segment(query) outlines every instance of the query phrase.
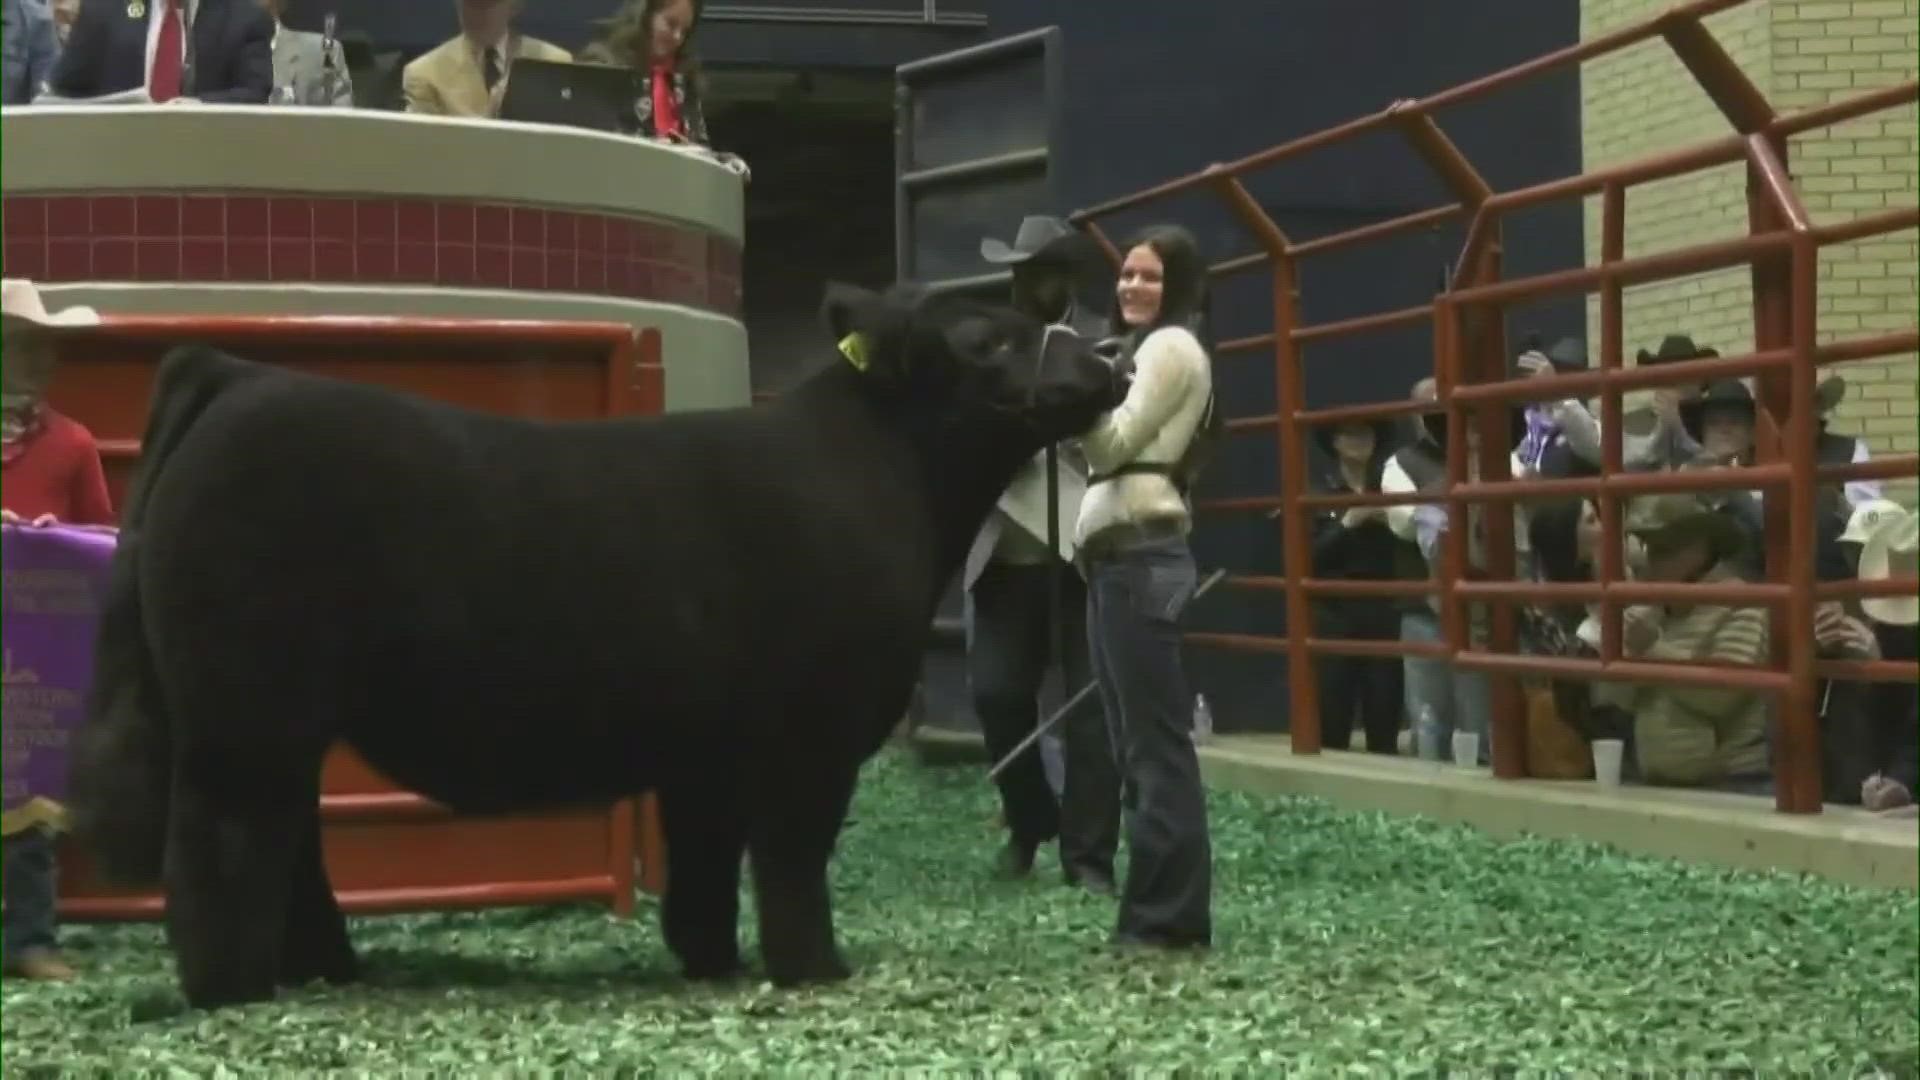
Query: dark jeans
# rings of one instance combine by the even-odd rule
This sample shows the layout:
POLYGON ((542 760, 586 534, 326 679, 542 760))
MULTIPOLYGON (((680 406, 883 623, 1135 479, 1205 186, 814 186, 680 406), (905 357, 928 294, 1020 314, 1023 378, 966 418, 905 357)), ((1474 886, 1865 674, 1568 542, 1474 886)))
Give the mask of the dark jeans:
POLYGON ((7 962, 14 962, 23 951, 34 948, 53 948, 55 944, 57 871, 54 839, 44 828, 34 827, 3 839, 4 865, 0 867, 0 876, 4 877, 4 919, 0 924, 4 937, 2 947, 7 962))
MULTIPOLYGON (((1061 721, 1064 749, 1063 787, 1057 801, 1037 745, 1010 765, 998 779, 1005 817, 1016 841, 1035 845, 1059 835, 1061 864, 1069 878, 1088 873, 1111 879, 1119 829, 1119 779, 1099 700, 1091 696, 1061 721)), ((970 688, 990 755, 997 762, 1029 735, 1040 721, 1039 696, 1055 640, 1049 618, 1049 566, 990 563, 973 586, 968 658, 970 688)), ((1070 696, 1092 680, 1085 627, 1085 587, 1075 569, 1060 566, 1064 692, 1070 696)))
MULTIPOLYGON (((1368 753, 1395 755, 1404 707, 1403 660, 1397 657, 1322 656, 1315 661, 1319 684, 1322 745, 1326 749, 1350 750, 1354 720, 1360 719, 1368 753)), ((1390 606, 1358 607, 1329 604, 1316 614, 1315 624, 1318 637, 1397 641, 1401 631, 1399 613, 1390 606)))
MULTIPOLYGON (((1824 797, 1826 802, 1856 805, 1861 801, 1861 785, 1870 776, 1878 772, 1900 783, 1920 798, 1920 700, 1920 689, 1909 683, 1875 683, 1843 682, 1823 684, 1822 744, 1824 797)), ((1883 659, 1912 661, 1917 654, 1915 629, 1871 623, 1880 643, 1883 659)))
POLYGON ((1191 736, 1195 698, 1183 669, 1180 620, 1198 585, 1195 564, 1185 540, 1173 538, 1091 555, 1088 560, 1089 636, 1094 670, 1131 796, 1128 835, 1130 862, 1120 907, 1118 935, 1167 944, 1211 944, 1211 857, 1205 793, 1191 736))

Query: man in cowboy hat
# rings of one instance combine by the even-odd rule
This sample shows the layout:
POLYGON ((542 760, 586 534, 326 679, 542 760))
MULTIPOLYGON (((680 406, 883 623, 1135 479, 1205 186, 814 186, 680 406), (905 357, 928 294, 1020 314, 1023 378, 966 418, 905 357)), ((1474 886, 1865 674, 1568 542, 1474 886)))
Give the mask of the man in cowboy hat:
MULTIPOLYGON (((1596 686, 1595 701, 1617 707, 1633 717, 1633 738, 1640 775, 1650 783, 1695 786, 1750 782, 1766 777, 1768 765, 1768 697, 1752 690, 1650 685, 1596 686)), ((1632 500, 1624 528, 1643 547, 1645 579, 1670 582, 1735 582, 1743 579, 1735 567, 1747 538, 1741 526, 1699 493, 1665 493, 1632 500)), ((1769 626, 1765 609, 1712 604, 1685 606, 1638 605, 1623 612, 1623 645, 1630 656, 1657 662, 1757 666, 1768 660, 1769 626)))
MULTIPOLYGON (((1010 485, 971 548, 963 570, 968 612, 967 648, 970 689, 991 757, 998 762, 1039 724, 1039 694, 1051 659, 1059 660, 1067 693, 1092 681, 1087 651, 1084 584, 1076 569, 1072 538, 1085 488, 1082 472, 1071 467, 1064 448, 1056 452, 1057 511, 1052 550, 1048 547, 1046 454, 1036 456, 1010 485), (1051 624, 1057 582, 1059 627, 1051 624), (1057 641, 1065 655, 1054 656, 1057 641)), ((1057 796, 1039 753, 1022 754, 997 779, 1009 838, 999 857, 997 872, 1006 878, 1030 875, 1038 847, 1057 835, 1061 865, 1068 882, 1098 892, 1113 892, 1113 862, 1118 842, 1120 799, 1117 767, 1098 699, 1092 698, 1064 720, 1061 787, 1057 796)), ((984 261, 1011 270, 1013 306, 1058 328, 1091 337, 1103 336, 1103 324, 1076 303, 1076 285, 1099 255, 1090 238, 1054 217, 1030 216, 1021 221, 1012 244, 986 237, 979 246, 984 261)))
MULTIPOLYGON (((81 306, 50 314, 32 283, 21 279, 0 280, 0 352, 7 359, 0 371, 0 518, 8 524, 111 524, 113 520, 99 455, 90 431, 45 404, 45 391, 56 360, 56 336, 64 330, 98 324, 97 314, 81 306)), ((74 975, 57 950, 55 913, 56 867, 53 839, 42 822, 22 818, 4 838, 5 921, 0 966, 6 975, 38 980, 65 980, 74 975)))
MULTIPOLYGON (((1815 391, 1816 412, 1818 417, 1818 433, 1816 437, 1816 456, 1819 465, 1825 466, 1863 463, 1871 459, 1866 440, 1833 432, 1830 427, 1832 414, 1845 397, 1848 384, 1843 376, 1836 373, 1823 377, 1815 391)), ((1830 512, 1844 517, 1865 504, 1881 498, 1882 488, 1879 482, 1871 480, 1849 480, 1840 488, 1837 501, 1830 492, 1822 494, 1830 512)))

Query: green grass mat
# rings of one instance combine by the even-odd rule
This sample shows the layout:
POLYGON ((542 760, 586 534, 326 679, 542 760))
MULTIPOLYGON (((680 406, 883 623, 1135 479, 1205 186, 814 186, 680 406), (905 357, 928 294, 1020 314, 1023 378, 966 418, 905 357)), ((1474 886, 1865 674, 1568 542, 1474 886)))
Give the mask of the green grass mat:
POLYGON ((762 985, 693 989, 676 981, 651 911, 629 924, 583 909, 363 920, 355 926, 371 985, 345 990, 308 989, 261 1007, 133 1022, 135 1006, 172 986, 158 929, 70 927, 64 937, 85 978, 66 988, 7 983, 0 1011, 0 1065, 9 1079, 49 1068, 294 1075, 326 1070, 483 1076, 550 1068, 574 1075, 625 1070, 842 1073, 890 1068, 1159 1070, 1182 1066, 1267 1075, 1455 1069, 1753 1069, 1764 1075, 1912 1075, 1920 1062, 1916 988, 1920 906, 1912 895, 1849 890, 1809 880, 1685 867, 1562 842, 1498 843, 1467 829, 1335 810, 1315 801, 1214 797, 1217 947, 1209 958, 1115 957, 1102 950, 1114 906, 1061 888, 1049 858, 1042 878, 1023 886, 989 883, 992 801, 978 769, 924 770, 892 755, 870 766, 834 870, 841 936, 858 974, 843 987, 787 994, 762 985))

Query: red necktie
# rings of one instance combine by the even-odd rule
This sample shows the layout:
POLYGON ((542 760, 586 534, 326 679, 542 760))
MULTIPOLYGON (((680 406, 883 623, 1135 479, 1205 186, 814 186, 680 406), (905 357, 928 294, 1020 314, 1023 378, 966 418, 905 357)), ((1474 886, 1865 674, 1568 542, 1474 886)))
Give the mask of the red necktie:
POLYGON ((154 102, 165 102, 180 97, 184 56, 184 36, 181 0, 164 0, 165 6, 161 16, 161 22, 149 82, 149 94, 154 102))

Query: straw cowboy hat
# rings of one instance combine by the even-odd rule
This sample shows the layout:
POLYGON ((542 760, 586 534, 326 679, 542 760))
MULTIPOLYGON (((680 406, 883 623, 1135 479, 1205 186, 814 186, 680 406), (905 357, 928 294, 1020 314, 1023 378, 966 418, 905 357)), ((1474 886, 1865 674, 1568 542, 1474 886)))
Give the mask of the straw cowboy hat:
POLYGON ((1695 491, 1649 495, 1631 500, 1623 530, 1649 548, 1669 547, 1697 539, 1710 541, 1717 560, 1724 560, 1739 552, 1746 538, 1738 523, 1729 515, 1721 511, 1707 495, 1695 491))
MULTIPOLYGON (((1891 500, 1877 499, 1863 504, 1853 512, 1841 541, 1862 544, 1857 577, 1864 581, 1878 581, 1896 577, 1913 577, 1920 562, 1920 517, 1891 500)), ((1886 624, 1902 626, 1920 625, 1920 596, 1866 598, 1861 601, 1861 608, 1871 619, 1886 624)))
POLYGON ((1059 218, 1046 216, 1026 216, 1021 222, 1011 245, 994 236, 981 239, 979 247, 981 258, 997 266, 1016 266, 1038 260, 1082 265, 1096 255, 1097 249, 1091 237, 1079 230, 1072 228, 1059 218))
POLYGON ((10 328, 28 325, 44 328, 59 329, 99 325, 100 320, 98 313, 90 307, 74 306, 49 314, 34 282, 23 278, 0 279, 0 322, 10 328))

